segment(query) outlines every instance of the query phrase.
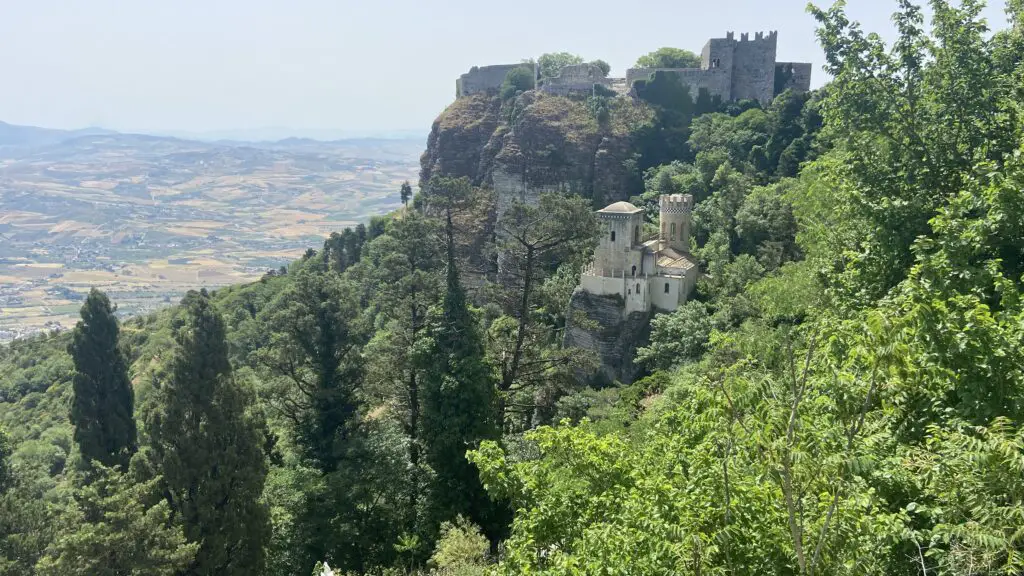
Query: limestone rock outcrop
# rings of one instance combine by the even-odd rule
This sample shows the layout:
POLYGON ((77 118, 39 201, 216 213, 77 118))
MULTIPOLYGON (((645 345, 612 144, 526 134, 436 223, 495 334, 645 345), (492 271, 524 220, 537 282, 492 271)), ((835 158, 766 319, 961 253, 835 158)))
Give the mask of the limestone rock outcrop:
POLYGON ((467 177, 476 185, 488 184, 490 177, 490 164, 497 152, 489 143, 501 124, 501 102, 499 98, 482 94, 458 99, 448 106, 434 122, 427 143, 427 147, 421 158, 420 185, 425 185, 434 174, 457 177, 467 177))
POLYGON ((434 122, 421 163, 421 186, 435 175, 467 177, 476 185, 493 187, 499 204, 504 195, 521 193, 508 187, 563 190, 592 199, 595 207, 628 198, 642 189, 641 175, 629 162, 635 152, 636 138, 653 123, 654 113, 647 105, 626 99, 609 99, 606 114, 594 110, 587 100, 531 91, 504 102, 497 96, 477 94, 456 100, 434 122))
POLYGON ((567 347, 576 347, 595 352, 601 363, 599 374, 583 375, 586 379, 607 382, 617 381, 629 384, 639 376, 640 370, 633 362, 637 349, 647 343, 650 332, 650 312, 625 313, 622 300, 614 296, 596 296, 577 287, 571 298, 563 345, 567 347))

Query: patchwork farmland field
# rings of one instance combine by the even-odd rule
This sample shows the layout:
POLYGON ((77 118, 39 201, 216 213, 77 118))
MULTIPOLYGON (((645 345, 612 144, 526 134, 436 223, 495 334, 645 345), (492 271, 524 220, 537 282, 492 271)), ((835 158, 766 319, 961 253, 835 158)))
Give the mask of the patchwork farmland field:
POLYGON ((94 285, 106 290, 124 314, 142 313, 175 301, 190 288, 210 288, 252 280, 293 260, 310 247, 317 248, 325 236, 398 207, 400 183, 417 179, 421 140, 345 140, 334 142, 287 140, 270 144, 208 143, 138 135, 104 134, 85 136, 40 147, 0 148, 0 342, 42 330, 73 326, 82 296, 94 285))

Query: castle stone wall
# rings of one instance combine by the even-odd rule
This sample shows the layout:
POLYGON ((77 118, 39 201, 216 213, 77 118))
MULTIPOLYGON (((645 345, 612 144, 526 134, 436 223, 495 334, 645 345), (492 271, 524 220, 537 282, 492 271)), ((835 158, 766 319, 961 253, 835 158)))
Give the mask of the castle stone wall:
POLYGON ((726 101, 730 99, 731 74, 729 68, 700 70, 696 69, 684 69, 678 73, 683 84, 689 86, 691 98, 696 101, 701 89, 706 89, 711 97, 719 97, 726 101))
POLYGON ((626 287, 625 310, 627 314, 638 312, 644 312, 649 311, 651 307, 651 303, 649 299, 648 280, 646 277, 626 278, 626 287))
POLYGON ((581 285, 584 290, 591 294, 599 296, 614 296, 625 297, 625 278, 608 277, 584 273, 581 277, 581 285))
POLYGON ((713 69, 683 68, 634 68, 627 70, 627 84, 631 89, 636 80, 647 80, 656 72, 663 72, 677 75, 683 84, 689 86, 691 98, 696 100, 701 89, 706 89, 711 97, 719 96, 724 100, 730 100, 731 81, 730 70, 725 68, 713 69))
POLYGON ((523 64, 504 64, 479 67, 474 67, 467 73, 460 76, 456 83, 456 98, 480 93, 497 92, 500 88, 508 72, 523 64))
POLYGON ((629 90, 632 90, 634 83, 638 80, 647 80, 656 69, 644 68, 631 68, 627 69, 626 78, 626 83, 629 90))
MULTIPOLYGON (((562 69, 559 76, 545 79, 539 90, 560 95, 590 92, 596 83, 623 94, 631 92, 635 81, 648 79, 653 73, 660 71, 678 75, 683 83, 691 88, 691 97, 696 99, 703 88, 711 95, 726 101, 753 99, 767 105, 775 96, 788 89, 806 92, 810 90, 812 67, 810 63, 777 62, 777 31, 766 32, 758 32, 752 37, 744 32, 737 41, 733 32, 728 32, 725 38, 712 38, 702 47, 700 68, 634 68, 627 70, 625 80, 605 78, 599 68, 591 64, 570 65, 562 69)), ((456 98, 484 92, 497 92, 508 72, 523 64, 507 64, 473 68, 456 81, 456 98)))
POLYGON ((810 89, 812 69, 812 64, 808 63, 788 62, 779 62, 775 65, 777 78, 782 78, 784 81, 774 87, 777 94, 781 93, 787 89, 791 89, 797 92, 808 92, 810 89))
POLYGON ((747 34, 742 34, 740 40, 734 44, 734 63, 732 77, 732 87, 731 100, 755 99, 766 105, 774 98, 775 72, 775 64, 777 49, 777 32, 771 32, 766 36, 759 31, 752 41, 747 34))
POLYGON ((680 303, 680 299, 685 297, 685 284, 682 277, 660 276, 652 279, 650 288, 653 307, 659 310, 666 311, 672 311, 676 309, 680 303), (665 292, 665 285, 668 285, 669 291, 665 292))
POLYGON ((596 83, 606 87, 611 88, 611 80, 605 77, 600 68, 588 63, 563 67, 559 76, 544 79, 540 90, 545 92, 562 95, 573 93, 590 93, 596 83))
POLYGON ((730 72, 730 76, 734 65, 735 40, 732 32, 729 32, 726 38, 710 39, 705 45, 702 51, 701 56, 702 62, 701 67, 706 70, 713 69, 722 69, 730 72))

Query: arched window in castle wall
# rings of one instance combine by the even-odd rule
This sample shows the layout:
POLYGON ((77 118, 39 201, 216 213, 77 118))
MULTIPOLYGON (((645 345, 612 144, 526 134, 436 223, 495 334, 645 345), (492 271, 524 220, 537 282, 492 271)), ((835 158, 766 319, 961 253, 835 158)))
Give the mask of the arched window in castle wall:
POLYGON ((616 238, 616 233, 613 229, 610 234, 610 240, 611 242, 615 242, 616 238))
POLYGON ((666 282, 664 285, 664 293, 668 294, 669 292, 670 294, 670 284, 666 282))
POLYGON ((640 242, 640 227, 635 225, 634 230, 634 240, 633 240, 635 244, 639 244, 640 242))
MULTIPOLYGON (((676 225, 675 223, 671 223, 670 228, 670 238, 673 242, 676 238, 676 225)), ((614 237, 614 232, 613 235, 614 237)))
POLYGON ((639 296, 640 292, 640 285, 638 282, 636 285, 636 292, 639 296))
POLYGON ((636 278, 636 266, 633 266, 633 277, 636 278))

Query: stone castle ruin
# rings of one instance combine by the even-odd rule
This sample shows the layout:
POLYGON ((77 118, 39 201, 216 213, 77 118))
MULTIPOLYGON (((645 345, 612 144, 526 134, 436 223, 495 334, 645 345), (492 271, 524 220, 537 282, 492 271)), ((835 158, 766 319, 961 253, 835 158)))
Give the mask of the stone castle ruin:
POLYGON ((612 89, 613 80, 606 77, 598 66, 586 63, 562 67, 559 76, 545 78, 541 86, 541 90, 548 93, 563 95, 567 95, 571 93, 589 93, 597 84, 612 89))
MULTIPOLYGON (((742 33, 737 41, 733 32, 728 32, 725 38, 715 38, 708 40, 701 53, 701 64, 699 68, 630 68, 625 79, 606 78, 595 65, 583 64, 564 67, 558 77, 544 79, 540 87, 542 91, 562 95, 591 92, 597 84, 624 93, 630 91, 637 80, 648 80, 656 71, 678 75, 684 84, 691 87, 691 94, 696 96, 699 90, 706 90, 711 97, 718 97, 725 101, 752 99, 765 105, 788 88, 802 93, 810 90, 812 67, 811 63, 777 62, 777 31, 771 31, 766 34, 758 31, 752 40, 747 33, 742 33)), ((524 64, 506 64, 473 68, 456 80, 456 98, 480 93, 493 93, 499 90, 508 71, 524 64)))
POLYGON ((474 66, 469 72, 460 76, 456 81, 456 99, 480 93, 496 93, 500 88, 508 72, 524 64, 505 64, 479 67, 474 66))

